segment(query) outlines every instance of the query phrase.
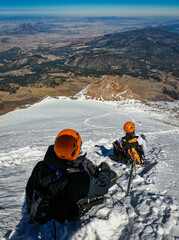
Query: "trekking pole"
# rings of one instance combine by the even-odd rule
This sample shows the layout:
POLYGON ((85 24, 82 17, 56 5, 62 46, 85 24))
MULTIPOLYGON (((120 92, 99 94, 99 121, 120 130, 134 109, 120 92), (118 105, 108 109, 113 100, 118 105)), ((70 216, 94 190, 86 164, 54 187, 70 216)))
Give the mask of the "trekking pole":
POLYGON ((125 174, 129 172, 135 168, 135 165, 133 168, 124 172, 120 175, 110 180, 110 182, 111 182, 121 177, 125 174))
POLYGON ((127 197, 129 194, 130 186, 131 184, 133 171, 135 162, 135 155, 132 151, 132 159, 133 157, 131 167, 129 180, 126 194, 125 196, 127 197))
POLYGON ((114 178, 110 180, 111 182, 115 180, 116 180, 124 175, 135 168, 135 165, 132 169, 132 166, 131 169, 124 172, 120 175, 115 177, 116 178, 114 178))

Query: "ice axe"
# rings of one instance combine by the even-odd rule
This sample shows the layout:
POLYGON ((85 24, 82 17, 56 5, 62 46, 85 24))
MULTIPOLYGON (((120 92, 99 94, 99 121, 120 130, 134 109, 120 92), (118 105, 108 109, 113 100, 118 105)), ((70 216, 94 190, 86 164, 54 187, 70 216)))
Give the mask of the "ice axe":
POLYGON ((133 169, 135 168, 135 163, 136 165, 135 158, 135 154, 136 153, 132 152, 132 162, 130 171, 130 175, 128 184, 127 191, 125 197, 129 196, 130 187, 132 180, 133 169))

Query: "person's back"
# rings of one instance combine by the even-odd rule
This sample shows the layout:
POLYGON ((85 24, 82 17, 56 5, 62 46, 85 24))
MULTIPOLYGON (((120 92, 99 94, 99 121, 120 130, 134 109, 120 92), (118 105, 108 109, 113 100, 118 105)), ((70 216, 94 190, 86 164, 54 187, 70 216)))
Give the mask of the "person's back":
POLYGON ((34 168, 26 186, 26 195, 27 207, 30 218, 33 222, 34 220, 42 224, 47 222, 52 219, 55 219, 61 222, 66 219, 71 220, 74 218, 79 216, 84 210, 82 205, 89 197, 94 197, 104 196, 108 191, 110 183, 111 173, 114 177, 116 176, 115 172, 111 171, 108 165, 102 164, 103 166, 101 171, 89 160, 85 157, 87 155, 79 156, 81 145, 81 137, 76 131, 68 129, 59 133, 55 141, 54 145, 49 146, 43 161, 38 162, 34 168), (100 176, 103 176, 103 182, 100 181, 100 176), (95 179, 95 184, 93 181, 95 179))
POLYGON ((50 145, 48 149, 46 154, 44 160, 37 163, 27 184, 26 191, 26 195, 28 211, 31 218, 41 223, 45 223, 51 219, 55 219, 59 221, 64 221, 65 218, 70 218, 76 215, 78 210, 75 201, 85 197, 86 197, 89 189, 89 183, 90 181, 88 173, 79 169, 74 172, 69 172, 74 170, 69 166, 67 161, 60 159, 55 155, 54 150, 54 145, 50 145), (37 207, 39 212, 33 212, 32 203, 37 201, 38 199, 41 200, 37 207), (74 190, 72 195, 72 189, 77 190, 75 195, 74 190), (73 197, 69 198, 70 193, 73 197))

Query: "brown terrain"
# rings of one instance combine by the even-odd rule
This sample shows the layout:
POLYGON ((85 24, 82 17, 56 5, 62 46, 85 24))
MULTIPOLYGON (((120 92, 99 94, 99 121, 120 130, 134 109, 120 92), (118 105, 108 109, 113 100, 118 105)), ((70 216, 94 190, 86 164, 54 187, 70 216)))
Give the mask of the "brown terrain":
POLYGON ((110 101, 119 101, 123 99, 131 99, 142 100, 140 96, 140 95, 134 93, 125 82, 124 79, 119 77, 106 75, 106 76, 103 77, 98 81, 88 86, 85 93, 86 98, 90 98, 94 99, 110 101))
POLYGON ((95 98, 103 100, 113 100, 118 101, 122 99, 134 99, 142 101, 150 100, 153 101, 173 101, 179 99, 179 73, 178 69, 179 63, 179 37, 176 23, 173 28, 173 32, 160 29, 149 28, 145 29, 145 24, 137 20, 134 25, 134 20, 128 19, 124 19, 124 26, 119 24, 123 20, 115 18, 107 19, 84 19, 85 23, 78 19, 62 19, 47 21, 36 24, 32 24, 28 23, 19 25, 20 21, 10 22, 0 22, 0 116, 19 107, 24 107, 28 104, 32 104, 42 99, 46 96, 66 96, 73 97, 86 86, 85 98, 95 98), (138 25, 138 30, 128 31, 134 27, 136 29, 138 25))
POLYGON ((89 84, 97 80, 97 78, 93 77, 78 77, 74 80, 73 78, 69 78, 69 79, 59 86, 57 86, 54 88, 42 86, 42 87, 29 86, 27 87, 21 87, 15 92, 17 93, 10 94, 12 93, 0 91, 0 115, 4 114, 8 112, 16 109, 20 107, 26 107, 26 105, 35 103, 36 102, 42 99, 47 96, 57 97, 58 96, 66 96, 71 97, 75 95, 76 94, 88 84, 89 84))
MULTIPOLYGON (((124 75, 122 77, 116 76, 111 76, 107 75, 103 77, 98 81, 88 86, 85 92, 86 97, 89 98, 94 98, 102 100, 113 101, 119 101, 123 99, 133 99, 143 101, 143 102, 147 100, 162 99, 166 98, 165 94, 163 92, 163 87, 165 87, 165 84, 162 84, 151 79, 149 80, 142 81, 142 79, 136 78, 130 76, 124 75)), ((167 101, 172 101, 172 100, 169 95, 167 101)))
MULTIPOLYGON (((72 97, 75 95, 85 87, 86 87, 85 95, 87 99, 92 98, 109 101, 119 101, 123 99, 133 99, 145 102, 146 100, 163 99, 167 97, 163 92, 163 88, 166 85, 155 81, 152 79, 142 81, 142 79, 136 78, 126 75, 121 75, 123 77, 106 75, 102 77, 79 77, 79 76, 74 79, 74 77, 68 78, 69 79, 60 85, 54 88, 43 86, 39 87, 31 86, 25 87, 21 87, 14 93, 4 92, 0 91, 0 113, 1 115, 13 110, 19 107, 24 107, 29 104, 32 104, 42 99, 46 96, 53 96, 51 97, 64 96, 72 97)), ((172 100, 169 95, 166 100, 170 101, 172 100)), ((61 74, 52 74, 58 76, 61 74)))

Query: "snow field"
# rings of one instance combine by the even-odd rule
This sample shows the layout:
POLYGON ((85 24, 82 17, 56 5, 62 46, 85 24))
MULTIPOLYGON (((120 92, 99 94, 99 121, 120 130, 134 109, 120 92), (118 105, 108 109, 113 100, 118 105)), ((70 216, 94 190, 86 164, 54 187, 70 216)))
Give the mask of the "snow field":
POLYGON ((25 186, 33 168, 38 161, 42 160, 49 144, 53 144, 57 133, 65 128, 71 128, 79 131, 83 141, 82 150, 88 153, 87 157, 98 165, 105 160, 118 175, 130 169, 125 164, 112 162, 107 156, 112 153, 112 142, 124 134, 123 126, 126 121, 134 121, 137 134, 145 133, 148 141, 146 158, 150 161, 159 163, 146 173, 139 165, 134 171, 130 194, 131 195, 125 198, 129 176, 129 172, 120 177, 110 191, 104 204, 95 207, 79 221, 73 222, 55 223, 57 239, 74 240, 92 240, 96 239, 105 240, 111 239, 116 240, 164 240, 175 240, 179 238, 179 194, 178 179, 179 159, 178 140, 179 130, 176 124, 176 118, 174 125, 163 123, 164 115, 166 114, 137 102, 109 103, 94 101, 72 100, 65 98, 54 99, 48 98, 26 109, 14 111, 0 117, 0 137, 1 141, 0 150, 0 235, 0 239, 7 239, 26 240, 39 239, 50 240, 54 239, 54 222, 52 221, 42 226, 27 224, 28 218, 24 204, 25 186))

